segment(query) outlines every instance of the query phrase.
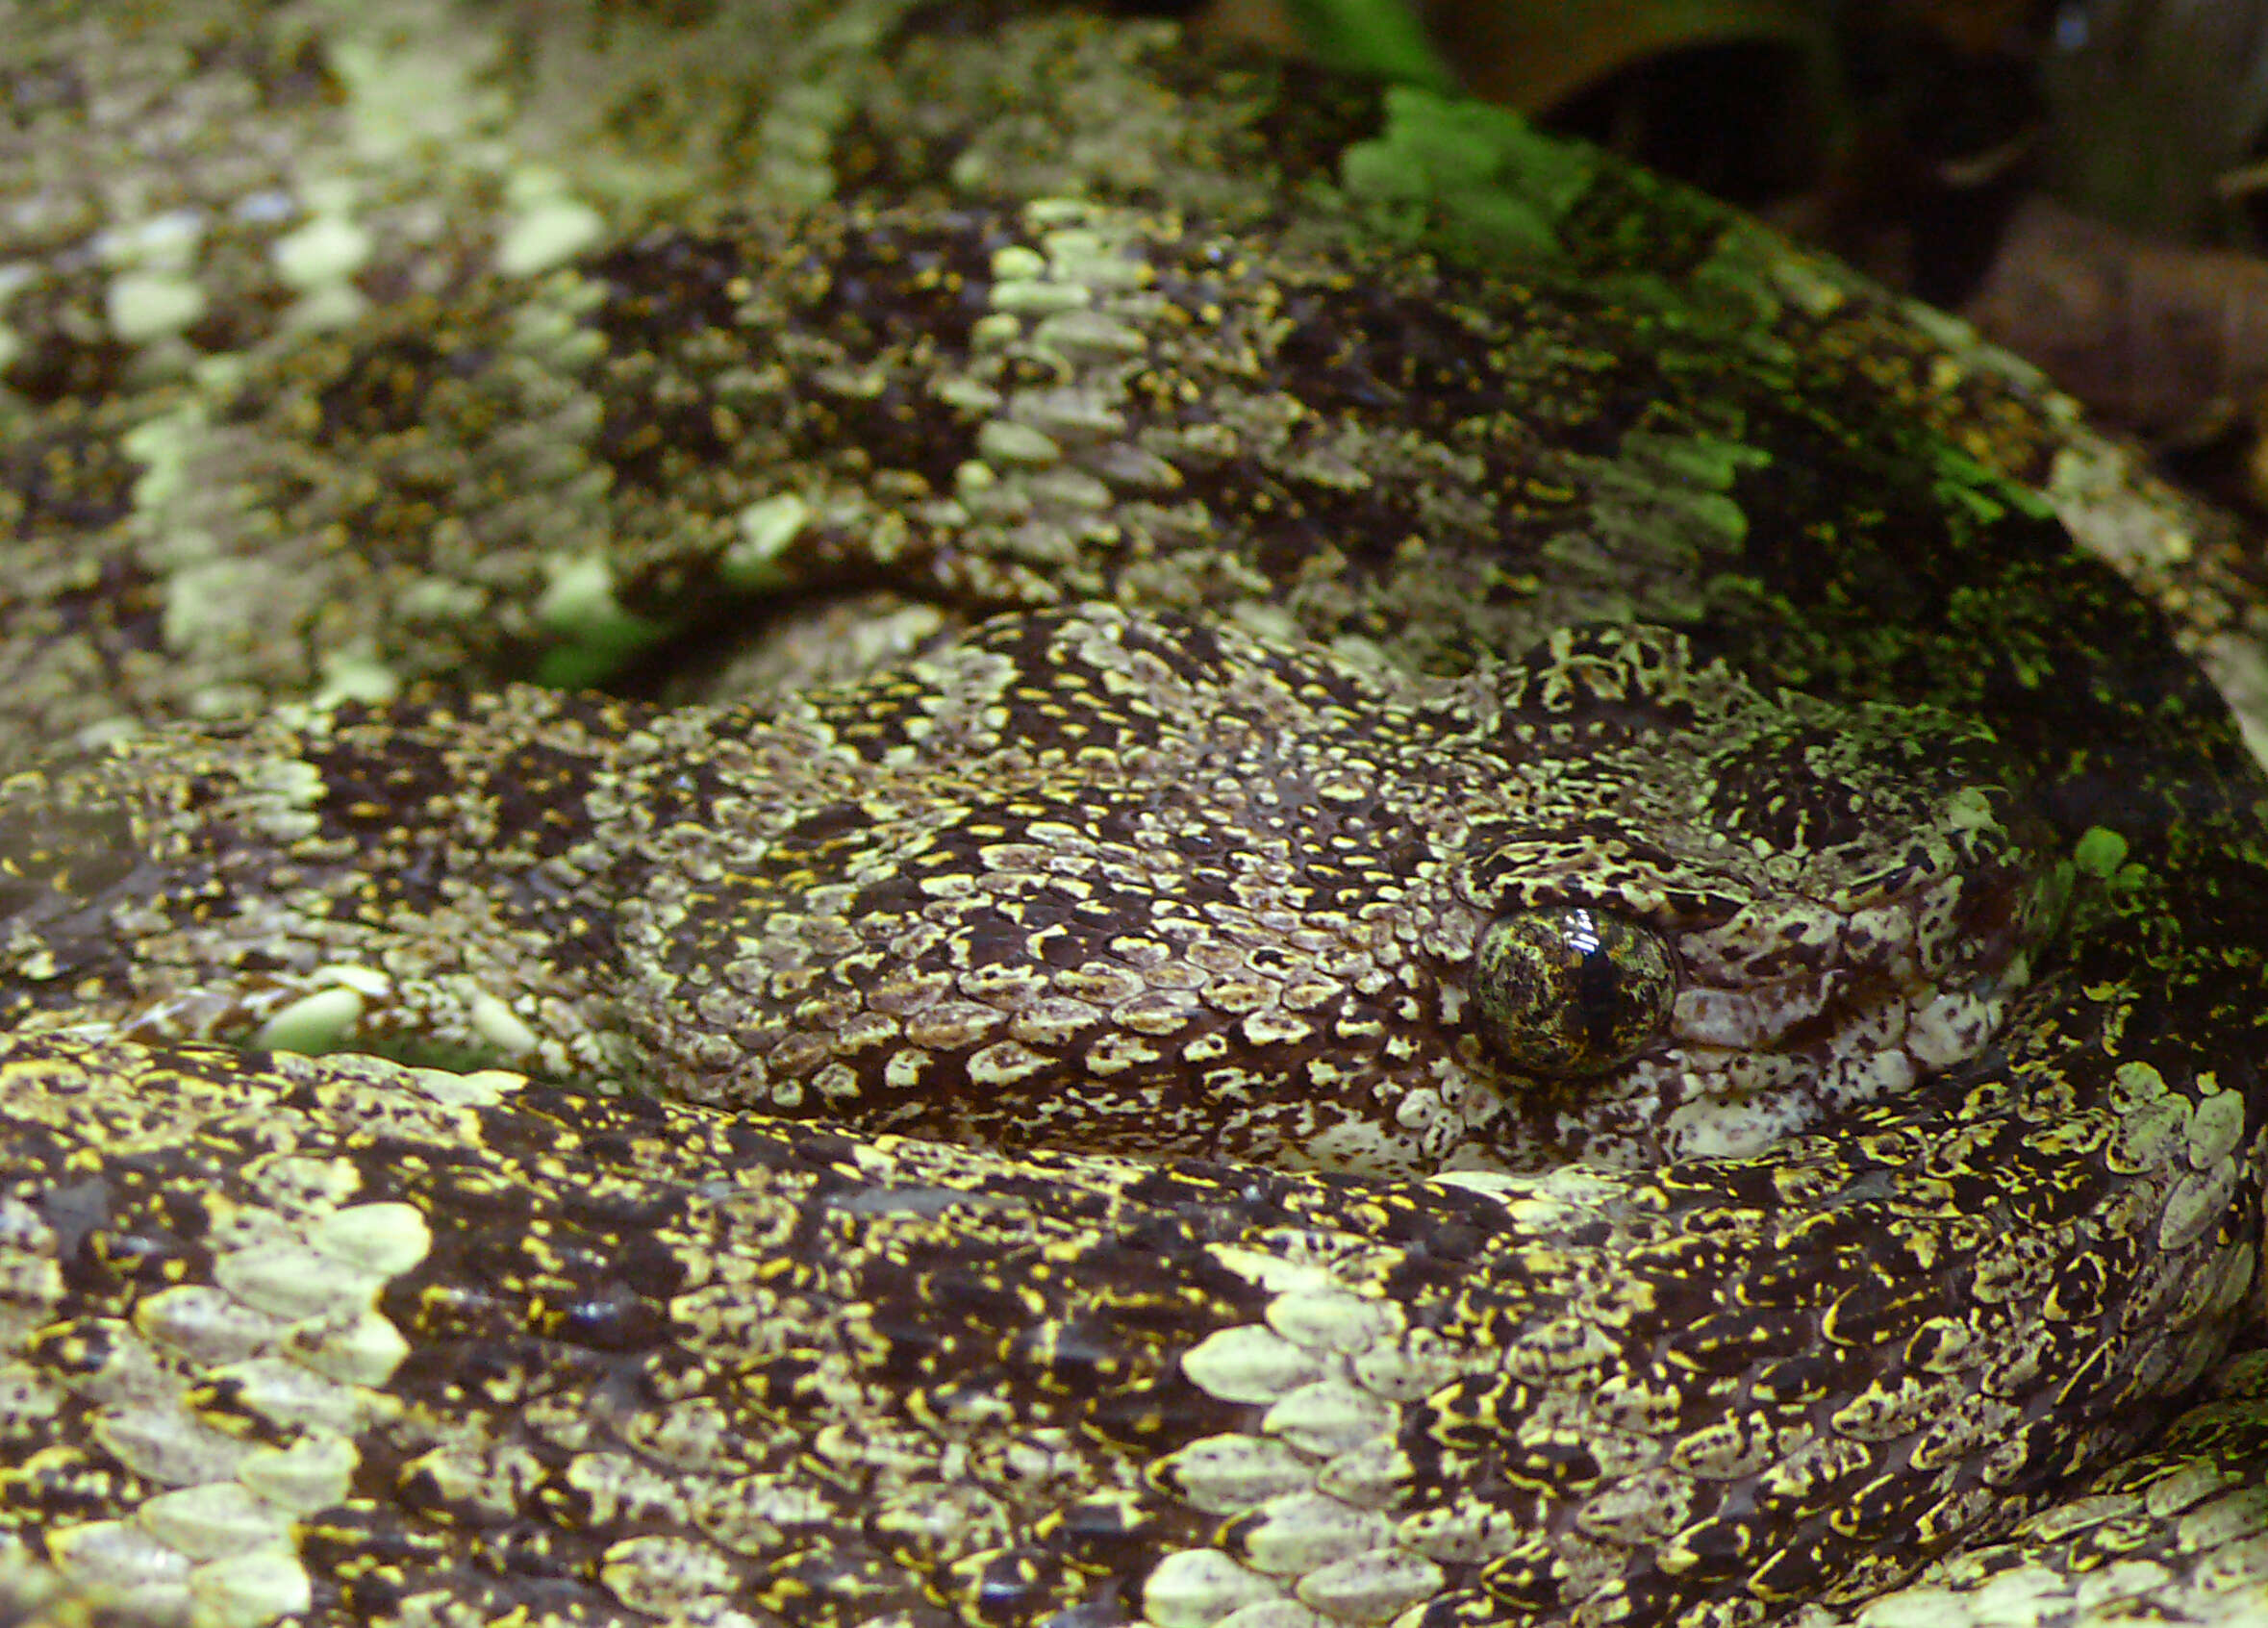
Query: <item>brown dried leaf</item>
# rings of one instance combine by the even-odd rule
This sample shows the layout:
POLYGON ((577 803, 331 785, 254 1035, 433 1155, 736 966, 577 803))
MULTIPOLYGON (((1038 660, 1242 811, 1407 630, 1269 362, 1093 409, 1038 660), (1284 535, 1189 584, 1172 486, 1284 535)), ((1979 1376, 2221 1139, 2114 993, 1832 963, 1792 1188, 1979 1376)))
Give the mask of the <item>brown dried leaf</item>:
POLYGON ((2155 440, 2189 438, 2251 403, 2268 381, 2268 263, 2226 251, 2155 242, 2073 213, 2036 196, 2021 206, 2008 225, 1997 260, 1963 311, 1990 338, 2033 361, 2096 413, 2155 440))

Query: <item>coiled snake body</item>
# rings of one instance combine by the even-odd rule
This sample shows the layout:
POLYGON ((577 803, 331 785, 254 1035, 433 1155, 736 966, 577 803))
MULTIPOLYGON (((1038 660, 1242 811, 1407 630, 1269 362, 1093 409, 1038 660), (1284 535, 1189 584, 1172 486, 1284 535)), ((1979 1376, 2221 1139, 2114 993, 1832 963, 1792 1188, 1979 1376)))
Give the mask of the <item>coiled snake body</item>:
POLYGON ((436 4, 415 28, 321 8, 164 13, 131 31, 30 8, 6 54, 30 139, 7 155, 6 789, 1 790, 0 1561, 16 1610, 192 1620, 1153 1624, 1825 1621, 1879 1594, 1871 1621, 2245 1619, 2268 1572, 2259 1363, 2225 1354, 2256 1312, 2264 1159, 2261 785, 2220 704, 2144 603, 2065 538, 2175 514, 2138 484, 2088 496, 2072 473, 2111 457, 2006 365, 1933 339, 1872 293, 1700 203, 1475 109, 1194 52, 1168 28, 891 6, 500 14, 436 4), (584 698, 485 681, 612 673, 646 700, 584 698), (1114 1151, 1128 1127, 1164 1136, 1164 1164, 1114 1151))

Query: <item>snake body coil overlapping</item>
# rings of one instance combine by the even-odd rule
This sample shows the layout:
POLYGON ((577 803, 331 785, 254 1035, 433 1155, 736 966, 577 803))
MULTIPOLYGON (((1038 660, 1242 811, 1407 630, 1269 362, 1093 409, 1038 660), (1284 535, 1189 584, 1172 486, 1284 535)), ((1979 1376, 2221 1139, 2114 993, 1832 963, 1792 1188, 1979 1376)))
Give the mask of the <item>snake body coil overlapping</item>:
POLYGON ((2165 1620, 2245 1620, 2268 1577, 2268 1375, 2229 1348, 2257 1317, 2268 1101, 2261 783, 2221 704, 2146 603, 2065 536, 2176 524, 2182 512, 2072 423, 2035 384, 1714 208, 1481 110, 1194 48, 1168 27, 893 4, 501 13, 437 3, 411 28, 318 7, 164 11, 131 30, 31 8, 6 54, 27 140, 0 155, 6 546, 0 910, 0 1583, 13 1611, 133 1620, 849 1624, 1823 1623, 1884 1591, 1871 1620, 2074 1622, 2139 1599, 2165 1620), (642 691, 622 700, 503 683, 515 673, 642 691))

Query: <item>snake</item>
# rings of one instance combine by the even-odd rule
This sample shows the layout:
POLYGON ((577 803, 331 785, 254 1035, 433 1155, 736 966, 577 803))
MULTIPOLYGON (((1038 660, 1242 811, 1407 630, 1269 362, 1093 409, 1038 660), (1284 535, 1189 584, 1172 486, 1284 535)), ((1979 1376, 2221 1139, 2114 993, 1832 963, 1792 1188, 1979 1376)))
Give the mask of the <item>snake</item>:
POLYGON ((1196 41, 1175 23, 1013 5, 205 6, 120 17, 27 4, 0 21, 15 135, 0 152, 0 1601, 15 1621, 1200 1625, 2252 1622, 2268 1613, 2268 1368, 2257 1346, 2268 1116, 2261 774, 2168 610, 2072 543, 2209 528, 2013 362, 1708 201, 1494 110, 1196 41))

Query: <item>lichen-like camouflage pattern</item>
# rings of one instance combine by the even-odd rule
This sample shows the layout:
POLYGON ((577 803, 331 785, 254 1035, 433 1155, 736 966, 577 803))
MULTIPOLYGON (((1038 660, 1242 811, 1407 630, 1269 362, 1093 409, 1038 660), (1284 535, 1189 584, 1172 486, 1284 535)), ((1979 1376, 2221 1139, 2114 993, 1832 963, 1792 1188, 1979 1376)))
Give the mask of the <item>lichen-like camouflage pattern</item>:
POLYGON ((1704 204, 1483 111, 1200 50, 1169 27, 969 5, 482 8, 21 6, 0 19, 0 75, 18 123, 0 150, 0 762, 8 1042, 0 1050, 0 1611, 13 1620, 1147 1624, 1945 1622, 2239 1621, 2268 1611, 2268 1364, 2230 1345, 2257 1319, 2268 1116, 2261 784, 2221 705, 2143 600, 2067 541, 2193 543, 2210 523, 2131 472, 2022 373, 1704 204), (1634 925, 1562 1033, 1520 990, 1575 912, 1634 925), (917 1108, 1011 1144, 970 1148, 785 1118, 855 1087, 878 1124, 917 1108), (1097 1152, 1116 1113, 1222 1160, 1097 1152), (408 1062, 221 1046, 377 1042, 408 1062), (1753 1107, 1697 1132, 1696 1080, 1753 1107), (630 699, 503 686, 614 676, 630 699))
POLYGON ((1568 633, 1467 682, 1423 684, 1263 645, 1224 629, 1096 609, 997 619, 934 658, 781 708, 649 708, 516 686, 492 696, 153 733, 0 789, 14 908, 0 932, 14 976, 0 999, 13 1027, 449 1054, 733 1107, 994 1143, 1206 1155, 1384 1175, 1745 1152, 1978 1052, 2024 982, 2062 878, 2019 842, 2010 795, 1982 779, 1976 730, 1931 714, 1765 699, 1659 628, 1568 633), (1636 940, 1597 950, 1590 989, 1556 973, 1552 946, 1605 920, 1636 940))

